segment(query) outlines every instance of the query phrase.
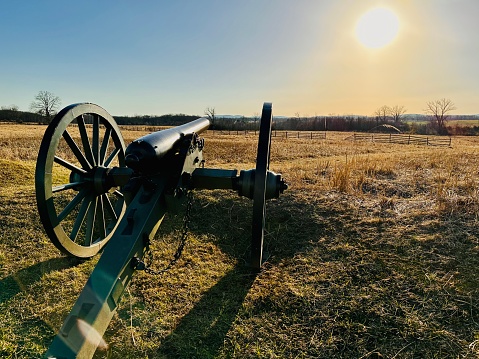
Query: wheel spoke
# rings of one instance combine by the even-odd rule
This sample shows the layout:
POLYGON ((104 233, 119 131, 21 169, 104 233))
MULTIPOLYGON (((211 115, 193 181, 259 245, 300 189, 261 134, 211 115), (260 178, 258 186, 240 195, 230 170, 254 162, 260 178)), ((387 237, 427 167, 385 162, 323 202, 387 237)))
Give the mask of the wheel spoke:
POLYGON ((84 184, 84 182, 73 182, 71 183, 65 184, 53 187, 52 190, 53 193, 55 193, 63 191, 74 188, 80 186, 84 184))
POLYGON ((79 148, 67 130, 65 130, 62 135, 65 140, 72 151, 84 169, 91 169, 92 167, 79 148))
POLYGON ((120 192, 117 190, 116 190, 112 193, 114 194, 118 197, 120 198, 124 198, 124 195, 120 192))
POLYGON ((87 220, 86 225, 85 240, 84 245, 89 246, 93 243, 93 238, 95 222, 96 217, 97 203, 97 198, 94 198, 91 202, 90 206, 87 213, 87 220))
POLYGON ((108 148, 108 144, 110 139, 112 129, 109 127, 107 127, 105 133, 102 143, 100 152, 100 156, 99 161, 100 159, 99 165, 103 165, 105 160, 106 153, 108 148))
POLYGON ((87 174, 88 173, 84 170, 65 160, 58 156, 54 156, 54 162, 78 174, 83 175, 87 174))
POLYGON ((99 165, 99 119, 97 115, 93 115, 93 122, 92 141, 92 145, 93 157, 96 165, 99 165))
POLYGON ((104 165, 105 167, 109 167, 113 160, 117 157, 120 152, 121 149, 119 148, 115 148, 115 150, 113 151, 105 162, 104 165))
POLYGON ((86 190, 82 190, 72 199, 63 210, 57 217, 58 222, 62 222, 71 212, 86 196, 88 192, 86 190))
POLYGON ((104 205, 106 210, 110 216, 111 216, 112 220, 117 221, 118 219, 118 217, 115 211, 111 202, 111 201, 106 194, 103 194, 102 196, 104 205))
POLYGON ((94 161, 92 150, 88 136, 84 120, 84 115, 82 114, 81 116, 77 118, 78 125, 84 149, 85 154, 88 160, 91 164, 95 165, 95 159, 94 161))
POLYGON ((83 201, 78 214, 75 221, 70 236, 71 241, 75 241, 78 235, 78 233, 85 219, 86 214, 90 206, 91 202, 91 196, 87 196, 83 201))
POLYGON ((103 198, 103 196, 101 196, 97 198, 98 207, 97 208, 97 216, 99 216, 100 234, 100 238, 105 238, 106 236, 106 229, 105 212, 103 198))

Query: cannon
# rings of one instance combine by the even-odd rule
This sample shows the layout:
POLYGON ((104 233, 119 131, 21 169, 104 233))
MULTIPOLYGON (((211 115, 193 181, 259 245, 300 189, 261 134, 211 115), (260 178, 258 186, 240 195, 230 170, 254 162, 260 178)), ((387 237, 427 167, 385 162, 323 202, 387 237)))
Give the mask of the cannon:
MULTIPOLYGON (((40 146, 35 175, 36 198, 41 222, 52 243, 65 254, 82 259, 90 258, 102 251, 100 258, 67 318, 45 354, 46 358, 91 358, 102 341, 103 336, 127 286, 136 270, 146 269, 145 257, 150 251, 149 246, 167 212, 174 211, 188 200, 192 189, 229 189, 253 200, 253 211, 250 266, 253 272, 259 271, 263 262, 263 240, 265 224, 265 204, 267 199, 278 197, 288 187, 281 175, 269 170, 272 117, 272 103, 264 103, 261 116, 256 167, 248 170, 205 169, 203 156, 204 140, 199 135, 208 129, 210 122, 207 118, 200 118, 187 124, 148 134, 125 146, 120 130, 112 116, 99 106, 89 103, 69 105, 58 113, 47 128, 40 146)), ((177 250, 174 260, 180 255, 184 241, 177 250)))

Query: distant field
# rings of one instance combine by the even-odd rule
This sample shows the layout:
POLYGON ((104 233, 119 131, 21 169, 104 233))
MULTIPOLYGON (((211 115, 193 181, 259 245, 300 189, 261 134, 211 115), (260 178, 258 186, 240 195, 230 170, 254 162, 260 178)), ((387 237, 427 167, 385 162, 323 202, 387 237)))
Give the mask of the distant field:
MULTIPOLYGON (((468 127, 479 126, 479 120, 448 120, 446 124, 448 126, 457 126, 468 127)), ((426 121, 406 121, 407 123, 412 124, 424 125, 428 123, 428 121, 424 120, 426 121)))
POLYGON ((462 126, 468 126, 470 127, 475 126, 479 126, 479 120, 451 120, 446 123, 450 126, 457 126, 455 125, 462 126))
MULTIPOLYGON (((282 173, 291 187, 280 199, 269 202, 267 210, 266 250, 272 255, 260 274, 252 278, 244 267, 249 249, 252 203, 226 191, 197 191, 195 197, 189 242, 179 263, 162 277, 153 277, 138 271, 104 337, 112 358, 478 358, 479 351, 479 137, 454 137, 452 148, 444 148, 345 141, 348 133, 329 133, 325 140, 295 139, 272 139, 271 170, 282 173)), ((37 215, 33 183, 36 157, 45 126, 0 125, 0 354, 0 358, 38 358, 49 346, 98 259, 79 262, 60 255, 45 235, 37 215)), ((253 136, 217 136, 210 132, 205 135, 206 145, 204 152, 207 167, 248 169, 255 165, 257 139, 253 136)), ((180 216, 167 216, 153 244, 158 267, 167 263, 173 254, 177 243, 174 232, 182 226, 180 216)), ((140 131, 123 131, 127 143, 145 133, 140 131)))

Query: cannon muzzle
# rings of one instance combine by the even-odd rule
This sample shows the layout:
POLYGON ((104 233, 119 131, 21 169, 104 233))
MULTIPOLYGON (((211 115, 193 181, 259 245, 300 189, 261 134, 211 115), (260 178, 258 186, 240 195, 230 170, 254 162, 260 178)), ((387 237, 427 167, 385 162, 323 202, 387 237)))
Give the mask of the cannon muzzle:
POLYGON ((208 129, 210 122, 207 118, 200 118, 189 123, 168 129, 155 132, 144 136, 132 142, 127 148, 125 152, 125 161, 126 165, 136 171, 152 173, 158 171, 163 160, 168 155, 174 155, 181 147, 185 139, 190 139, 194 133, 199 134, 208 129))

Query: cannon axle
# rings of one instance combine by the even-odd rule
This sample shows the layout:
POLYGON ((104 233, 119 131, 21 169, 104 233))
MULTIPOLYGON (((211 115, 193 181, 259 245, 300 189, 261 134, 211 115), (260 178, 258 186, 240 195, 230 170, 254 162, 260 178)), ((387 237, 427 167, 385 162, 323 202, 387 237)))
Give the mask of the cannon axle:
MULTIPOLYGON (((255 177, 256 169, 242 170, 238 174, 237 170, 210 169, 208 168, 198 168, 193 172, 192 179, 192 188, 197 189, 227 189, 237 191, 239 195, 252 199, 254 198, 255 182, 255 177)), ((277 198, 289 187, 282 177, 283 175, 267 170, 266 183, 265 200, 277 198)))

